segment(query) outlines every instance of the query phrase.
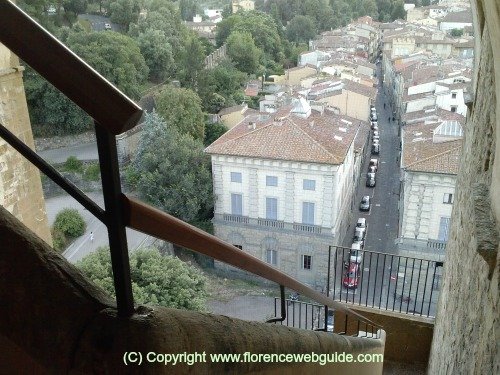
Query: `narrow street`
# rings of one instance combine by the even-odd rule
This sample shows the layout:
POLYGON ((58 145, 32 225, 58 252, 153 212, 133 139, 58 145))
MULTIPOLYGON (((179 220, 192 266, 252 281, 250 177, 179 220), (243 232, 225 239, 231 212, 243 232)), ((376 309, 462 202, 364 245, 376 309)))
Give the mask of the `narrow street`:
MULTIPOLYGON (((66 194, 59 196, 46 199, 46 210, 49 223, 52 227, 57 213, 66 208, 72 208, 77 209, 86 223, 86 230, 84 234, 73 241, 64 252, 63 254, 67 260, 73 263, 81 259, 101 246, 108 246, 108 235, 106 226, 95 217, 72 197, 66 194), (89 235, 93 231, 93 238, 89 235)), ((147 247, 153 243, 154 238, 129 228, 126 228, 129 251, 132 251, 140 247, 147 247)), ((93 192, 87 195, 103 208, 103 200, 102 193, 93 192)))
MULTIPOLYGON (((362 262, 360 266, 361 275, 358 288, 348 289, 342 285, 342 280, 346 271, 343 264, 349 259, 349 251, 339 249, 336 253, 332 254, 333 270, 330 282, 330 290, 335 299, 344 302, 369 306, 374 306, 390 310, 434 316, 436 309, 438 293, 427 292, 417 298, 405 301, 397 295, 398 285, 401 290, 400 268, 403 264, 397 254, 397 248, 395 243, 398 233, 399 218, 400 168, 399 160, 400 156, 400 142, 398 132, 398 124, 392 122, 392 115, 388 99, 383 90, 383 86, 379 83, 376 104, 380 141, 380 155, 371 155, 371 138, 362 162, 361 175, 356 191, 355 204, 348 234, 344 241, 343 246, 348 248, 352 246, 354 231, 358 218, 366 218, 367 224, 367 234, 365 240, 362 262), (376 187, 366 187, 366 177, 370 158, 375 158, 379 160, 379 165, 376 174, 376 187), (359 211, 359 205, 364 195, 370 196, 372 206, 368 212, 359 211), (380 255, 375 253, 386 253, 380 255)), ((378 77, 382 76, 379 65, 376 73, 378 77)), ((432 272, 429 280, 434 283, 432 272)), ((409 286, 405 284, 407 292, 409 286)), ((404 265, 409 265, 407 260, 404 265)), ((413 265, 410 260, 409 266, 413 265)), ((434 289, 428 286, 429 290, 434 289)))
MULTIPOLYGON (((361 171, 361 176, 356 192, 353 220, 350 226, 351 235, 347 236, 344 242, 344 247, 350 247, 352 243, 352 238, 357 219, 363 217, 367 219, 367 236, 365 240, 365 250, 394 254, 396 253, 395 241, 398 231, 399 212, 398 207, 400 184, 400 174, 399 161, 400 143, 398 135, 398 125, 389 120, 392 116, 387 98, 383 91, 383 86, 379 84, 376 105, 380 138, 380 155, 371 155, 371 138, 366 151, 361 171), (366 176, 370 158, 375 158, 379 160, 379 165, 376 175, 376 186, 372 188, 366 186, 366 176), (364 195, 370 196, 371 202, 371 209, 367 212, 359 211, 359 203, 364 195)), ((377 76, 382 77, 380 64, 377 69, 377 76)))

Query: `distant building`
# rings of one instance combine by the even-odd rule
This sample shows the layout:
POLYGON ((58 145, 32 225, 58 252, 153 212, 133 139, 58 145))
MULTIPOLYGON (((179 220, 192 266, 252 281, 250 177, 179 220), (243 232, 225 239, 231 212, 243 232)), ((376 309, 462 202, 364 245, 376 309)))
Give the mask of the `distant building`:
POLYGON ((236 13, 241 10, 244 11, 250 11, 255 9, 255 2, 251 0, 233 0, 232 3, 232 14, 236 13))
POLYGON ((439 29, 443 31, 449 32, 454 29, 458 29, 462 30, 466 27, 470 27, 473 25, 472 14, 471 10, 464 10, 464 11, 449 13, 443 18, 439 21, 439 29))
POLYGON ((214 187, 216 199, 214 221, 215 235, 319 290, 324 290, 326 282, 329 246, 339 244, 346 232, 353 200, 355 177, 355 138, 362 122, 349 117, 337 115, 328 110, 314 111, 303 98, 295 100, 294 105, 284 108, 262 121, 255 116, 239 123, 205 150, 211 155, 214 187))

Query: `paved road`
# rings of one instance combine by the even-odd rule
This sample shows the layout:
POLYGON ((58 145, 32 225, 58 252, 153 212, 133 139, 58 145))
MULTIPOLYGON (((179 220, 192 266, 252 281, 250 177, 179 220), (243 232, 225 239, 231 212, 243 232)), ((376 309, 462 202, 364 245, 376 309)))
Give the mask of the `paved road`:
POLYGON ((48 162, 54 164, 59 164, 65 162, 70 156, 74 156, 80 160, 97 160, 98 158, 97 146, 96 142, 87 143, 68 147, 67 147, 41 151, 37 153, 48 162))
MULTIPOLYGON (((354 234, 355 224, 358 218, 363 217, 367 218, 368 228, 365 243, 365 250, 395 254, 397 250, 394 242, 397 236, 398 229, 399 213, 398 207, 400 184, 398 124, 387 121, 390 115, 389 108, 382 86, 378 86, 378 94, 376 104, 380 138, 380 154, 371 156, 371 139, 365 155, 362 167, 362 172, 357 189, 353 218, 349 230, 354 234), (365 187, 369 158, 378 158, 379 165, 376 177, 376 186, 373 188, 365 187), (368 213, 359 211, 359 203, 363 195, 370 195, 372 207, 368 213)), ((352 241, 352 235, 347 235, 343 245, 350 248, 352 241)), ((380 70, 377 77, 381 77, 380 70)))
MULTIPOLYGON (((344 272, 343 262, 347 260, 348 254, 346 250, 343 260, 341 252, 331 255, 334 269, 330 286, 331 291, 335 299, 353 303, 384 308, 405 312, 414 310, 426 314, 435 315, 438 292, 431 292, 432 288, 428 285, 425 289, 425 295, 407 302, 397 298, 394 293, 398 286, 395 280, 398 274, 398 258, 391 255, 397 255, 397 248, 394 241, 397 237, 399 217, 400 169, 399 163, 400 151, 400 144, 397 124, 388 119, 392 116, 389 109, 388 97, 383 93, 383 86, 379 85, 376 104, 381 146, 379 155, 371 155, 371 140, 365 154, 362 167, 362 173, 356 192, 355 206, 348 234, 342 244, 350 249, 357 219, 363 217, 367 219, 368 226, 364 250, 390 254, 378 257, 365 251, 361 268, 361 276, 358 288, 349 290, 342 285, 342 280, 344 272), (376 187, 372 188, 366 187, 366 175, 370 158, 377 158, 379 162, 376 187), (368 213, 359 211, 359 203, 364 195, 370 195, 372 207, 368 213)), ((433 272, 432 267, 427 282, 432 286, 433 272)), ((378 77, 382 76, 378 66, 378 77)), ((424 290, 420 285, 420 295, 424 290)), ((410 285, 405 285, 407 292, 410 285)), ((411 291, 415 291, 414 284, 411 291)))
POLYGON ((115 24, 111 23, 110 19, 107 17, 95 15, 85 14, 80 14, 82 15, 78 15, 78 18, 84 19, 89 21, 91 24, 93 32, 94 31, 105 31, 105 29, 104 24, 109 23, 111 27, 111 30, 116 31, 120 31, 120 25, 115 24))
MULTIPOLYGON (((85 234, 75 240, 66 250, 63 254, 67 260, 74 263, 82 258, 86 255, 94 251, 99 247, 108 245, 108 236, 106 227, 88 211, 76 201, 68 195, 63 195, 57 197, 46 199, 46 209, 49 222, 52 225, 58 212, 65 208, 76 208, 85 220, 87 227, 85 234), (94 236, 93 240, 91 240, 90 232, 93 232, 94 236)), ((133 250, 141 246, 147 246, 154 242, 154 238, 134 230, 126 228, 129 249, 133 250)), ((89 197, 103 208, 103 198, 101 193, 88 193, 89 197)))

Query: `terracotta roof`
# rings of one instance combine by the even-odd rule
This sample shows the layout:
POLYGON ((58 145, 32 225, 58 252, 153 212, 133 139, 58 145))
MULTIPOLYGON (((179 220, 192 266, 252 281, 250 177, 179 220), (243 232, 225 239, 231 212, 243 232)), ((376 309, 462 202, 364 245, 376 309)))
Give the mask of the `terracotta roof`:
POLYGON ((255 128, 245 119, 222 136, 204 150, 210 154, 218 154, 239 156, 255 158, 273 159, 337 165, 343 163, 346 154, 355 137, 361 122, 347 116, 336 115, 326 109, 322 114, 315 111, 307 118, 302 118, 290 113, 289 107, 271 115, 270 119, 255 123, 255 128), (341 120, 351 122, 349 124, 341 120))
POLYGON ((453 140, 439 143, 433 142, 433 130, 438 127, 441 123, 433 123, 429 124, 419 123, 420 124, 406 125, 403 129, 403 156, 402 167, 407 170, 414 171, 437 173, 457 174, 461 156, 462 146, 462 139, 453 140))
POLYGON ((331 80, 326 81, 322 80, 320 84, 315 84, 307 95, 316 100, 327 97, 335 95, 340 95, 344 90, 357 93, 375 100, 377 93, 377 89, 348 79, 343 79, 331 80))
POLYGON ((345 79, 341 79, 344 84, 344 89, 350 91, 358 93, 368 97, 372 99, 375 99, 377 95, 377 90, 375 87, 371 87, 349 80, 345 79))
POLYGON ((471 23, 472 25, 472 12, 469 8, 469 10, 448 13, 445 17, 441 19, 441 22, 446 22, 467 23, 471 23))
POLYGON ((407 113, 403 114, 403 122, 408 122, 431 121, 436 121, 436 122, 448 120, 454 120, 459 121, 462 125, 465 124, 465 117, 455 112, 448 111, 440 108, 433 108, 435 109, 424 110, 407 113))
POLYGON ((434 96, 433 92, 429 91, 415 94, 408 94, 408 92, 406 89, 403 94, 402 101, 404 103, 405 103, 417 100, 428 97, 432 97, 434 96))
POLYGON ((456 42, 455 45, 456 48, 474 48, 475 43, 474 38, 471 38, 471 39, 459 41, 456 42))

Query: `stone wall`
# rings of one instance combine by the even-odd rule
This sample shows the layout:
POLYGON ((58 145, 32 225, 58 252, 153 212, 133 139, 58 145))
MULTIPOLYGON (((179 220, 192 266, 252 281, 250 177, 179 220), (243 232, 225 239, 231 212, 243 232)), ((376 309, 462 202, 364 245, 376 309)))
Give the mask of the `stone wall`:
MULTIPOLYGON (((267 261, 266 245, 277 251, 277 261, 276 268, 317 290, 323 291, 326 285, 328 264, 328 253, 329 245, 335 245, 338 239, 331 236, 310 234, 305 232, 298 232, 288 231, 266 227, 241 224, 214 220, 214 230, 217 237, 234 245, 240 245, 245 252, 262 260, 267 261), (312 255, 312 265, 310 270, 302 269, 302 255, 312 255)), ((216 266, 220 268, 227 268, 228 266, 216 261, 216 266)), ((335 254, 332 249, 332 265, 335 254)))
POLYGON ((138 306, 131 317, 119 317, 112 300, 88 280, 73 266, 51 249, 4 209, 0 206, 0 238, 5 239, 0 254, 0 268, 3 272, 0 288, 0 354, 2 373, 18 373, 87 374, 91 373, 118 374, 308 374, 382 375, 382 363, 328 363, 324 366, 308 362, 281 363, 238 361, 224 363, 210 360, 210 353, 330 353, 368 354, 380 354, 384 352, 385 332, 381 331, 380 339, 341 336, 330 333, 299 329, 266 323, 248 322, 219 315, 149 306, 138 306), (206 362, 201 359, 189 366, 184 363, 175 365, 147 360, 148 353, 168 353, 179 354, 184 353, 206 353, 206 362), (130 361, 138 357, 142 355, 140 364, 130 361), (124 357, 129 359, 128 366, 124 362, 124 357), (132 350, 132 356, 124 356, 132 350))
POLYGON ((500 340, 499 271, 500 255, 498 237, 500 226, 500 159, 494 158, 500 151, 500 34, 500 6, 497 0, 478 0, 473 3, 476 41, 475 96, 465 130, 465 139, 463 151, 463 159, 457 180, 457 197, 452 215, 452 225, 445 264, 443 286, 440 297, 429 366, 429 374, 500 374, 499 344, 500 340))
MULTIPOLYGON (((16 151, 0 138, 0 204, 12 213, 48 244, 52 243, 51 236, 46 214, 39 171, 16 151)), ((0 44, 0 122, 33 150, 34 144, 25 95, 22 74, 23 69, 19 64, 18 59, 4 46, 0 44)))

